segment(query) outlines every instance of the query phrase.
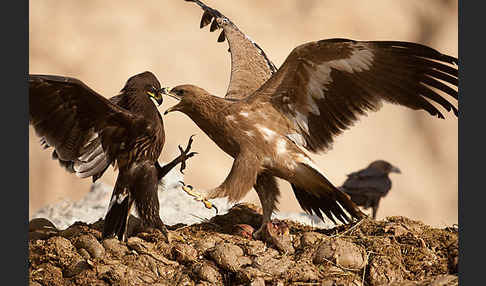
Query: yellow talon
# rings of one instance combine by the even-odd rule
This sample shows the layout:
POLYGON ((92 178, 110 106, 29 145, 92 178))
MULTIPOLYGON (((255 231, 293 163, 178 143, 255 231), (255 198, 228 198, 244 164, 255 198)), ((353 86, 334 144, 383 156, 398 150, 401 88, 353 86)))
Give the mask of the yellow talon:
POLYGON ((185 183, 181 181, 182 186, 182 190, 186 192, 186 193, 195 198, 196 201, 201 201, 207 209, 212 209, 213 207, 216 211, 216 214, 218 214, 218 210, 216 206, 208 200, 205 198, 199 193, 193 190, 193 187, 190 185, 185 185, 185 183))

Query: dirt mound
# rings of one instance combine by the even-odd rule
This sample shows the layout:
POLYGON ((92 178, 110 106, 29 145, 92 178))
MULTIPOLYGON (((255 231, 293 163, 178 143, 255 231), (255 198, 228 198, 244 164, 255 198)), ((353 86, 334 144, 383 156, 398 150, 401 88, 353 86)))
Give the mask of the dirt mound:
POLYGON ((92 224, 76 223, 64 230, 58 230, 46 219, 31 220, 29 227, 29 272, 31 285, 344 285, 458 285, 458 227, 437 229, 403 217, 390 217, 383 221, 363 220, 353 225, 339 226, 328 231, 287 221, 288 231, 281 235, 289 244, 281 248, 278 243, 266 243, 248 238, 244 230, 258 227, 261 216, 253 205, 236 205, 226 215, 217 216, 206 222, 189 226, 177 225, 171 227, 171 243, 165 243, 159 231, 142 229, 137 218, 130 217, 129 230, 132 235, 127 242, 121 242, 116 239, 101 240, 102 220, 92 224))

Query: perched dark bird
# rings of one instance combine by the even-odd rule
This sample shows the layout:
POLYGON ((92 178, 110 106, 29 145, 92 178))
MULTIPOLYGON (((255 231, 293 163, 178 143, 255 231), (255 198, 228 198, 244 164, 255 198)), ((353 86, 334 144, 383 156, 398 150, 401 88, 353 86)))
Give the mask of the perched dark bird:
POLYGON ((363 206, 365 209, 372 208, 372 215, 373 219, 376 219, 376 215, 379 205, 380 199, 387 195, 392 186, 392 183, 389 177, 389 173, 401 173, 400 169, 383 160, 378 160, 371 163, 367 168, 351 173, 343 184, 339 189, 349 195, 352 201, 359 206, 363 206))
POLYGON ((119 172, 105 220, 103 232, 103 237, 115 235, 120 239, 125 239, 128 217, 134 203, 138 214, 146 226, 157 228, 167 235, 167 230, 159 215, 159 203, 157 193, 157 182, 168 173, 170 169, 182 162, 181 172, 186 159, 195 154, 189 153, 192 137, 185 151, 181 149, 181 155, 165 166, 161 167, 157 160, 162 150, 165 140, 163 121, 153 101, 161 105, 163 91, 157 78, 150 72, 144 72, 128 79, 120 94, 108 100, 75 78, 49 75, 29 75, 29 103, 30 121, 45 148, 54 147, 53 159, 57 159, 68 170, 81 177, 92 177, 94 181, 101 177, 110 164, 118 168, 119 172))
POLYGON ((219 28, 223 31, 218 40, 228 39, 232 65, 229 86, 224 99, 193 85, 179 85, 170 90, 169 94, 180 102, 165 112, 179 111, 187 115, 224 151, 235 159, 229 174, 222 184, 208 192, 205 198, 228 197, 230 201, 239 201, 254 187, 262 204, 263 212, 262 226, 254 235, 259 237, 264 227, 270 220, 280 194, 275 177, 279 177, 289 182, 300 205, 306 212, 315 214, 322 219, 324 214, 335 223, 335 218, 345 223, 363 215, 349 197, 333 185, 323 174, 304 151, 320 152, 330 148, 334 137, 357 121, 359 116, 379 109, 383 101, 402 105, 417 110, 422 109, 439 118, 445 118, 438 108, 428 101, 433 101, 457 116, 458 110, 449 100, 456 101, 458 80, 457 58, 445 55, 429 47, 415 43, 391 41, 357 41, 346 39, 332 39, 306 43, 297 47, 290 53, 278 71, 260 47, 242 32, 224 15, 196 0, 192 0, 204 10, 200 27, 211 24, 211 32, 219 28), (444 95, 452 96, 448 101, 444 95))

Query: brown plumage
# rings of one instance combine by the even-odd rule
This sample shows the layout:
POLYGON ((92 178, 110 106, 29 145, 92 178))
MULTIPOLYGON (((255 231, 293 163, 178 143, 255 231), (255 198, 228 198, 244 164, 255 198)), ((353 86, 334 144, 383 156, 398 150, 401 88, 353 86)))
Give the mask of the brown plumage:
POLYGON ((171 89, 170 94, 181 101, 165 112, 180 111, 187 115, 224 151, 235 159, 232 169, 221 185, 209 191, 207 198, 227 197, 232 201, 240 200, 253 186, 257 192, 263 207, 263 225, 269 221, 279 195, 275 177, 289 181, 303 210, 323 218, 323 214, 333 221, 347 222, 362 215, 350 198, 328 181, 304 151, 318 152, 326 150, 331 145, 334 138, 369 110, 378 110, 383 100, 415 109, 422 109, 439 118, 443 118, 442 112, 428 101, 437 103, 457 116, 458 110, 449 100, 443 97, 444 93, 454 99, 458 98, 457 88, 458 80, 457 59, 416 43, 385 41, 369 42, 340 39, 321 40, 300 45, 293 50, 279 69, 275 71, 267 57, 257 45, 237 29, 233 23, 219 12, 206 6, 199 1, 191 1, 197 3, 204 11, 202 26, 209 23, 211 16, 216 22, 215 26, 222 29, 229 44, 232 62, 232 73, 226 98, 217 97, 198 87, 191 85, 181 85, 171 89))
POLYGON ((118 166, 119 172, 106 217, 103 232, 104 237, 115 235, 120 239, 126 238, 126 224, 131 208, 135 204, 137 212, 146 226, 158 228, 167 235, 166 228, 159 216, 159 205, 157 193, 157 182, 173 167, 195 154, 188 153, 191 141, 181 155, 162 168, 157 161, 165 141, 165 135, 162 119, 152 99, 161 105, 163 92, 157 79, 151 72, 145 72, 129 78, 120 94, 108 100, 94 91, 77 79, 67 77, 47 75, 29 75, 29 103, 30 121, 45 148, 54 147, 53 159, 57 159, 68 170, 83 178, 92 176, 93 181, 101 177, 110 164, 118 166))
POLYGON ((392 183, 388 175, 391 173, 401 173, 400 169, 383 160, 378 160, 369 164, 367 168, 357 171, 347 175, 347 179, 339 189, 349 195, 352 201, 359 206, 363 206, 365 209, 372 208, 372 215, 373 219, 376 219, 376 215, 381 198, 385 197, 388 193, 392 186, 392 183))

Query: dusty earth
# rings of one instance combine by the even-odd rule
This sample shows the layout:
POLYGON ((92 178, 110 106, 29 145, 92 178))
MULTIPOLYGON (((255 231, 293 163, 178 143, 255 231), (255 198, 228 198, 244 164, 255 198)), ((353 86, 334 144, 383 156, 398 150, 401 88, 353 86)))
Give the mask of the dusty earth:
POLYGON ((170 243, 165 242, 159 230, 143 229, 136 217, 130 217, 129 226, 130 238, 125 243, 113 238, 103 240, 101 236, 102 220, 89 225, 78 221, 65 230, 58 230, 47 219, 37 218, 29 222, 29 273, 30 285, 458 285, 458 226, 437 229, 404 217, 389 217, 384 220, 376 221, 367 218, 353 224, 340 226, 326 230, 287 221, 288 231, 282 231, 273 242, 265 242, 248 238, 244 230, 258 227, 261 218, 258 207, 248 204, 235 205, 226 215, 216 216, 205 222, 186 226, 181 224, 171 226, 170 243))

